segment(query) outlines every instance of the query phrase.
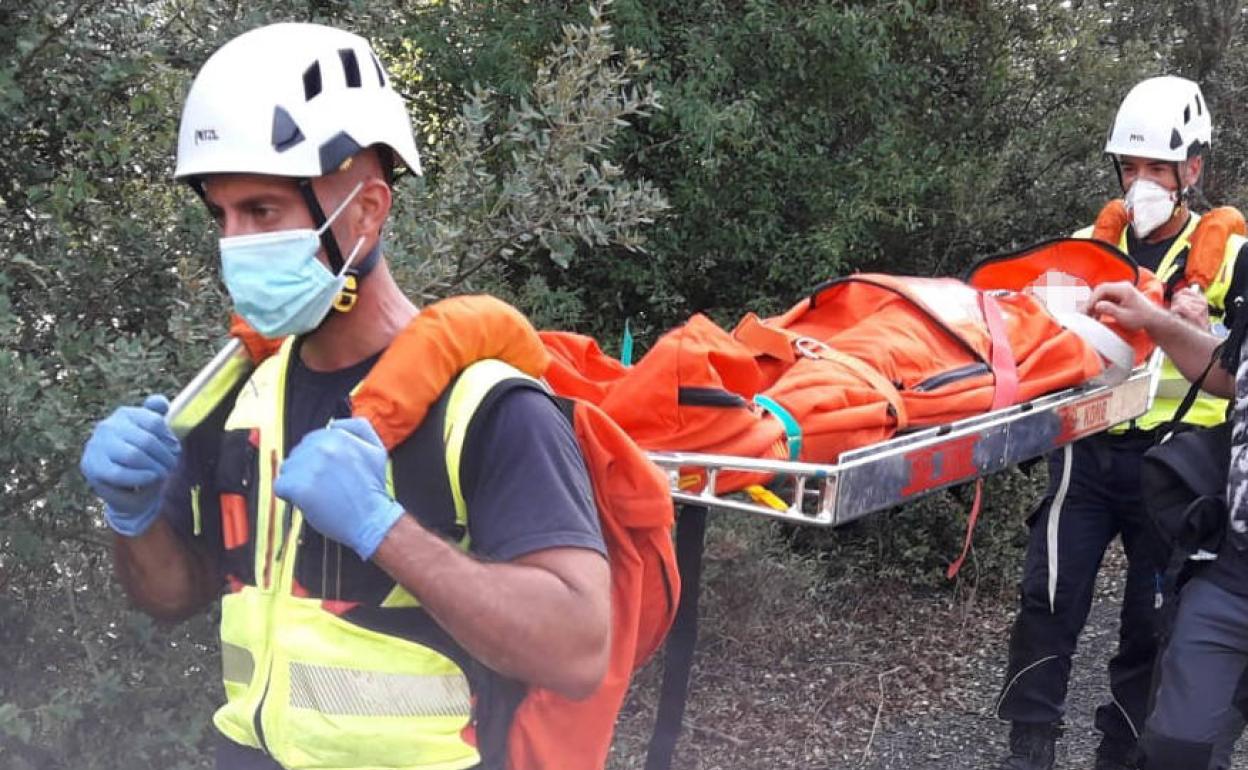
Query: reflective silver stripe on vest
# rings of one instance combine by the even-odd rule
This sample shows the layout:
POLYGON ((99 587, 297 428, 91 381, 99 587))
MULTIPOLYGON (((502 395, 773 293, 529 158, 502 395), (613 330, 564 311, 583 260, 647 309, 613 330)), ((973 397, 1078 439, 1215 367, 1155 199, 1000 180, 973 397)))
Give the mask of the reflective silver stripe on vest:
POLYGON ((437 675, 431 676, 365 671, 292 662, 290 666, 290 706, 332 715, 375 716, 458 716, 469 717, 471 708, 468 681, 463 675, 437 675))
POLYGON ((246 684, 250 682, 254 674, 255 665, 254 658, 251 652, 242 646, 222 641, 221 648, 222 676, 225 681, 242 683, 246 684))

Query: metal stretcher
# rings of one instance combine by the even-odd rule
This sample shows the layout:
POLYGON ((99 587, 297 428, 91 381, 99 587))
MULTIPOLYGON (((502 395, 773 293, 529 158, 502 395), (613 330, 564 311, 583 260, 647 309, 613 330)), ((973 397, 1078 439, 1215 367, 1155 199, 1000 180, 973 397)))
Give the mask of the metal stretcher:
POLYGON ((682 586, 680 605, 666 644, 655 727, 647 753, 646 770, 667 770, 671 765, 684 714, 698 632, 698 604, 708 508, 719 508, 750 513, 803 525, 837 526, 938 490, 1002 470, 1145 413, 1151 407, 1159 378, 1161 357, 1159 353, 1114 385, 1086 384, 964 420, 899 435, 890 440, 843 453, 835 464, 817 464, 680 452, 652 452, 648 455, 667 472, 678 509, 676 543, 682 586), (763 502, 714 494, 718 474, 732 470, 776 474, 770 487, 787 491, 788 502, 770 493, 763 502), (702 491, 689 491, 681 481, 693 477, 705 482, 702 491))
POLYGON ((1157 386, 1161 358, 1156 355, 1116 385, 1081 385, 1010 407, 941 426, 905 433, 889 440, 843 453, 835 464, 817 464, 680 452, 652 452, 648 455, 669 474, 674 500, 679 504, 694 504, 761 515, 803 525, 838 526, 886 508, 893 507, 946 487, 994 473, 1143 414, 1150 408, 1157 386), (769 503, 746 499, 741 495, 723 496, 713 493, 719 473, 727 471, 755 471, 776 475, 777 480, 789 482, 771 486, 784 490, 787 500, 771 495, 769 503), (706 479, 703 491, 689 491, 681 486, 690 471, 704 471, 706 479))

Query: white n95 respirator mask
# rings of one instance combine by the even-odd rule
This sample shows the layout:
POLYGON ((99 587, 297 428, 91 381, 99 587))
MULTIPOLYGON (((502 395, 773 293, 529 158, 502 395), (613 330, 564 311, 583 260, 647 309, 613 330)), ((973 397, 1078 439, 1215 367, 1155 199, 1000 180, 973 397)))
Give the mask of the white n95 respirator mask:
POLYGON ((1132 228, 1137 238, 1144 238, 1168 221, 1173 215, 1179 200, 1177 192, 1168 190, 1155 182, 1144 179, 1137 179, 1125 195, 1125 205, 1131 217, 1132 228))

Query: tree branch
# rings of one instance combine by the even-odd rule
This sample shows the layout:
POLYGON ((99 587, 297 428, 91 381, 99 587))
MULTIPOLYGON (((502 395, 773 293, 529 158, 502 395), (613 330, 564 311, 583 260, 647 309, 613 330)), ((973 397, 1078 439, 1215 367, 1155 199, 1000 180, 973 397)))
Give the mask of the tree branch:
POLYGON ((47 46, 58 37, 70 26, 75 22, 82 11, 88 4, 89 0, 78 0, 75 6, 65 18, 51 29, 38 43, 19 60, 16 70, 19 77, 30 70, 30 65, 33 61, 43 50, 47 46))

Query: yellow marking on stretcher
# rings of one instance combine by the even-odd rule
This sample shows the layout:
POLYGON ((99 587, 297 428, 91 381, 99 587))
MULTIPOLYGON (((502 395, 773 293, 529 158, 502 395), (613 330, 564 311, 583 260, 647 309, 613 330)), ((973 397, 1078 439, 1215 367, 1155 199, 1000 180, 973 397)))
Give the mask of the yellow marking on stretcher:
POLYGON ((762 485, 755 484, 745 488, 746 493, 757 503, 765 505, 779 511, 787 511, 789 506, 786 502, 762 485))

